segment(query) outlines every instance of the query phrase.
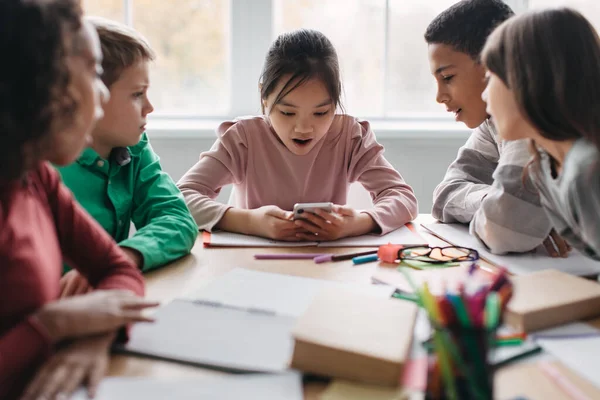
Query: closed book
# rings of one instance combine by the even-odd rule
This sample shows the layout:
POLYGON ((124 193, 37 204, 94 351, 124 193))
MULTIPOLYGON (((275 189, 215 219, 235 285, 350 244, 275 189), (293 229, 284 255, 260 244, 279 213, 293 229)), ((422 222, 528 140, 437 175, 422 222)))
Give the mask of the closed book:
POLYGON ((509 302, 504 317, 506 323, 520 331, 529 332, 552 327, 575 321, 600 315, 600 285, 595 281, 586 279, 555 270, 546 270, 512 278, 513 284, 513 297, 509 302))
POLYGON ((417 310, 417 306, 411 302, 389 298, 384 299, 342 289, 326 289, 317 295, 307 310, 297 322, 292 332, 294 339, 294 350, 292 360, 292 368, 319 375, 379 385, 398 386, 404 366, 409 356, 417 310))

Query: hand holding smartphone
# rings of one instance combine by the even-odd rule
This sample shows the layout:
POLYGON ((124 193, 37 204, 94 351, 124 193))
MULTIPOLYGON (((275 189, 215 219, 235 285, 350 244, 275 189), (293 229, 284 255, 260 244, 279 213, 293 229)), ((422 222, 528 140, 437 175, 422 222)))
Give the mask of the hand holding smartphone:
POLYGON ((333 202, 318 202, 316 203, 299 203, 295 204, 293 211, 293 220, 300 219, 304 219, 303 215, 307 213, 312 213, 314 214, 317 209, 330 213, 333 212, 333 202))

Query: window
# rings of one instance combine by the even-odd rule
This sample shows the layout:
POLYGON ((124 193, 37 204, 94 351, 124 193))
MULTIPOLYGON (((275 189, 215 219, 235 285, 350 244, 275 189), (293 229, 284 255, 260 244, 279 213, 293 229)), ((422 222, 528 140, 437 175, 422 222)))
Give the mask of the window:
POLYGON ((430 19, 457 0, 430 0, 426 2, 401 0, 180 0, 176 3, 160 0, 83 0, 86 15, 98 15, 129 23, 147 37, 157 53, 157 59, 152 67, 152 84, 150 94, 156 109, 155 116, 233 116, 260 112, 257 85, 266 49, 277 34, 302 27, 322 30, 333 42, 340 58, 345 95, 343 100, 347 112, 362 117, 391 117, 444 115, 442 106, 436 105, 434 79, 430 76, 423 33, 430 19), (236 15, 240 15, 248 22, 231 24, 236 15), (269 33, 257 37, 257 30, 269 33), (265 23, 264 16, 271 20, 265 23))
POLYGON ((377 0, 307 0, 301 1, 275 0, 274 24, 275 30, 274 35, 300 28, 311 28, 323 32, 332 42, 336 49, 340 62, 345 97, 343 102, 347 112, 354 115, 359 109, 361 114, 373 116, 382 114, 383 108, 384 77, 385 1, 377 0))
MULTIPOLYGON (((178 0, 174 2, 162 0, 82 0, 86 13, 126 22, 146 36, 158 55, 151 71, 152 84, 150 94, 156 109, 152 119, 164 117, 223 118, 260 113, 257 84, 267 48, 277 34, 301 27, 319 29, 331 39, 339 54, 344 90, 344 105, 347 113, 364 118, 391 120, 438 119, 450 121, 450 117, 435 100, 435 82, 429 71, 426 45, 422 36, 428 24, 436 15, 458 0, 178 0)), ((531 8, 566 5, 579 9, 600 29, 600 8, 595 0, 505 0, 518 12, 531 8)))
POLYGON ((127 21, 148 39, 158 56, 151 68, 151 86, 149 95, 158 114, 171 116, 192 115, 224 115, 228 113, 230 100, 229 79, 229 53, 230 13, 228 0, 177 0, 177 3, 161 0, 84 0, 85 14, 102 16, 121 21, 127 21))
POLYGON ((437 0, 419 1, 391 0, 389 11, 389 33, 388 66, 386 77, 386 103, 385 116, 406 118, 410 116, 433 117, 448 117, 445 108, 436 102, 436 84, 430 72, 427 47, 423 36, 428 25, 438 14, 456 2, 455 0, 437 0))

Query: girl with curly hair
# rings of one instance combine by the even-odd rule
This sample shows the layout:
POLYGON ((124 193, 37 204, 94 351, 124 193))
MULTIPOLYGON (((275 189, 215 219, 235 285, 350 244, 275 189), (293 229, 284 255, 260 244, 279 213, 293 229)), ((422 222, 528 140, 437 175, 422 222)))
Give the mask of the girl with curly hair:
POLYGON ((92 396, 108 364, 108 351, 113 340, 127 336, 120 329, 130 323, 149 320, 142 315, 142 310, 155 304, 143 299, 144 287, 140 272, 111 239, 76 203, 49 162, 61 165, 72 163, 90 140, 90 133, 97 119, 101 116, 106 90, 99 77, 101 73, 101 55, 96 32, 90 25, 83 24, 78 0, 2 0, 0 4, 0 53, 6 56, 0 66, 0 223, 0 398, 51 399, 67 396, 85 381, 92 396), (89 294, 58 300, 63 259, 79 270, 97 290, 89 294))

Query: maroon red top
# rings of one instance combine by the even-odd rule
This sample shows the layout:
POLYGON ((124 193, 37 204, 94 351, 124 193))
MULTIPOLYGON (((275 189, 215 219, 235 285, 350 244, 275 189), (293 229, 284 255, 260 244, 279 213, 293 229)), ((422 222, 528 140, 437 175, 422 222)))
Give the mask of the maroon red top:
POLYGON ((108 235, 75 201, 70 192, 60 181, 58 173, 46 162, 17 182, 0 182, 0 399, 11 398, 18 396, 41 362, 51 354, 53 348, 44 334, 27 318, 43 305, 59 298, 59 284, 64 260, 83 274, 98 289, 128 289, 139 295, 144 294, 144 283, 140 272, 108 235))

